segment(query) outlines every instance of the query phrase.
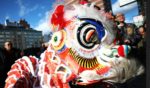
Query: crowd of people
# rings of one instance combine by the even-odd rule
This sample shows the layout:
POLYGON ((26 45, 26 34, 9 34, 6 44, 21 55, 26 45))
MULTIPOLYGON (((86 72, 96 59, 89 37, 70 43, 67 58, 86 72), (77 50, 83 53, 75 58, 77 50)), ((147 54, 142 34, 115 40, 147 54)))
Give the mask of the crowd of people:
MULTIPOLYGON (((124 44, 127 45, 131 46, 131 52, 129 53, 131 57, 132 56, 134 57, 142 64, 143 64, 144 67, 146 67, 146 23, 144 20, 143 25, 139 26, 137 26, 133 23, 126 23, 125 21, 125 17, 123 13, 117 13, 116 15, 112 15, 112 13, 107 13, 107 15, 111 21, 112 20, 115 24, 114 25, 114 29, 116 32, 116 38, 114 42, 115 44, 120 45, 124 44)), ((123 84, 119 85, 121 84, 116 84, 117 88, 145 88, 146 86, 146 81, 145 74, 144 74, 142 75, 141 75, 137 77, 133 78, 130 80, 129 80, 123 84)))
MULTIPOLYGON (((130 45, 132 50, 131 50, 133 55, 137 57, 144 66, 146 66, 145 62, 146 58, 145 45, 146 47, 145 35, 146 37, 146 23, 142 23, 144 24, 138 27, 135 24, 131 23, 127 23, 125 22, 125 18, 124 14, 121 13, 117 13, 115 16, 111 15, 110 16, 111 12, 109 15, 108 15, 111 20, 114 21, 115 25, 114 24, 114 29, 116 32, 116 38, 114 42, 116 44, 121 45, 123 44, 130 45)), ((22 51, 13 47, 12 42, 8 41, 4 43, 4 48, 0 48, 0 88, 2 88, 4 86, 6 77, 7 77, 7 73, 10 69, 12 64, 19 58, 25 55, 27 56, 32 55, 34 55, 40 58, 40 54, 47 48, 43 44, 41 48, 33 48, 27 49, 22 51)))
POLYGON ((13 45, 11 41, 7 41, 4 43, 4 47, 0 48, 0 88, 3 88, 5 84, 5 80, 7 76, 7 74, 11 67, 15 62, 15 61, 23 56, 27 56, 32 55, 38 57, 36 58, 40 58, 40 54, 46 49, 46 47, 43 43, 41 47, 34 47, 22 50, 18 49, 13 47, 13 45))
POLYGON ((135 24, 131 23, 127 23, 125 22, 125 18, 124 14, 120 13, 118 13, 116 14, 114 19, 115 19, 116 28, 115 28, 117 33, 116 34, 116 44, 123 45, 121 44, 130 45, 132 50, 131 49, 132 53, 130 54, 134 55, 134 57, 138 58, 143 65, 146 66, 145 62, 146 58, 146 50, 145 52, 146 46, 145 48, 146 44, 145 38, 146 34, 146 24, 144 21, 143 25, 142 25, 138 27, 135 24))
POLYGON ((135 56, 133 57, 137 57, 144 66, 146 66, 145 59, 146 61, 146 49, 145 51, 146 47, 145 48, 146 44, 146 21, 143 22, 143 25, 137 26, 133 23, 126 23, 125 20, 126 20, 124 14, 122 13, 118 13, 115 15, 114 16, 111 12, 107 12, 109 13, 106 13, 106 15, 109 19, 110 20, 114 22, 114 29, 116 33, 116 38, 114 42, 115 44, 120 45, 124 44, 126 45, 130 45, 132 50, 131 50, 133 55, 135 56))

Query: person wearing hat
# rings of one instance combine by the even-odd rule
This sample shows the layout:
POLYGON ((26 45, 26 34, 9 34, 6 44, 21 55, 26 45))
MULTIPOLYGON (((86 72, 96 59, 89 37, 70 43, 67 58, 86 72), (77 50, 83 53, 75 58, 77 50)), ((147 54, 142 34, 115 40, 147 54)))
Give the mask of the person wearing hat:
POLYGON ((130 45, 134 43, 135 42, 131 40, 126 37, 130 37, 128 36, 129 34, 128 35, 129 31, 128 29, 130 29, 131 32, 132 30, 132 34, 130 35, 134 36, 136 27, 134 24, 130 23, 126 23, 125 21, 125 17, 123 13, 117 13, 115 16, 115 20, 117 27, 117 36, 119 39, 119 44, 125 44, 130 45))

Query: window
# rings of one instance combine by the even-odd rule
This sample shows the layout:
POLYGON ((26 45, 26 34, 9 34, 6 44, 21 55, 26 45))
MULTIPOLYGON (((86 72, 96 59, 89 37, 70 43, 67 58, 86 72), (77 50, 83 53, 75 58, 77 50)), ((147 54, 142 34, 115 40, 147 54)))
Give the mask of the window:
POLYGON ((10 32, 5 32, 5 34, 10 34, 10 32))
POLYGON ((21 33, 22 32, 18 32, 16 33, 20 35, 21 33))
POLYGON ((4 35, 0 35, 0 38, 4 37, 4 35))

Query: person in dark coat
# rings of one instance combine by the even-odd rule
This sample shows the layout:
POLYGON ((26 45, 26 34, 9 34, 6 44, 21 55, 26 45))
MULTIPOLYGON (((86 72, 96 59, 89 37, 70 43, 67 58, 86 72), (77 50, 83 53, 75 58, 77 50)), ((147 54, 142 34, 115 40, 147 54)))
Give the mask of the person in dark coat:
POLYGON ((119 40, 118 40, 120 45, 123 44, 129 44, 134 43, 134 40, 131 39, 134 39, 130 37, 133 37, 136 29, 136 26, 135 25, 131 23, 127 23, 125 22, 125 18, 124 14, 120 13, 117 13, 115 16, 115 22, 117 26, 117 38, 119 38, 119 40), (127 31, 130 31, 130 34, 128 34, 129 32, 127 31))
POLYGON ((146 68, 146 27, 145 29, 144 25, 143 25, 139 27, 137 31, 138 33, 141 37, 141 38, 137 45, 138 45, 138 54, 137 54, 140 60, 146 68))
POLYGON ((4 49, 0 48, 0 88, 3 88, 5 83, 4 80, 5 80, 4 71, 4 55, 3 50, 4 49))
POLYGON ((3 62, 0 62, 0 88, 3 88, 5 83, 5 80, 7 76, 8 71, 12 68, 11 67, 15 62, 15 61, 21 57, 20 52, 20 50, 15 48, 14 49, 11 41, 8 41, 4 43, 4 47, 5 48, 1 49, 0 56, 0 60, 3 62), (2 75, 2 79, 1 77, 2 75))
POLYGON ((16 60, 20 58, 21 57, 20 52, 20 50, 15 48, 13 48, 13 46, 11 42, 10 41, 6 41, 8 42, 5 42, 4 47, 4 54, 5 58, 4 63, 8 65, 6 66, 5 67, 6 72, 10 70, 11 66, 15 61, 16 60))

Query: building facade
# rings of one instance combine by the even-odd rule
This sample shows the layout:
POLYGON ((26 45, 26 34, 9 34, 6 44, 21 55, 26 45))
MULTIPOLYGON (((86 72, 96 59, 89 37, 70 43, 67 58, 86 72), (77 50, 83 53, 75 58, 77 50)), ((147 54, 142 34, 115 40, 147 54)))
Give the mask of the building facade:
POLYGON ((146 10, 147 6, 146 5, 147 1, 145 0, 137 0, 139 12, 140 15, 145 15, 146 14, 146 10))
POLYGON ((24 49, 34 47, 40 47, 43 40, 42 33, 41 31, 37 31, 31 28, 28 28, 28 30, 25 29, 27 28, 16 26, 11 27, 13 26, 4 26, 4 25, 0 27, 0 47, 4 47, 3 46, 6 41, 11 41, 13 45, 15 48, 24 49))
POLYGON ((88 0, 91 2, 96 2, 96 6, 100 7, 101 10, 103 10, 107 12, 112 11, 111 2, 111 0, 88 0))
POLYGON ((112 11, 112 9, 111 0, 104 0, 104 7, 106 12, 112 11))

